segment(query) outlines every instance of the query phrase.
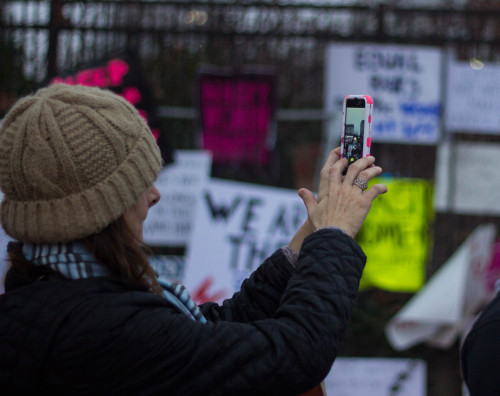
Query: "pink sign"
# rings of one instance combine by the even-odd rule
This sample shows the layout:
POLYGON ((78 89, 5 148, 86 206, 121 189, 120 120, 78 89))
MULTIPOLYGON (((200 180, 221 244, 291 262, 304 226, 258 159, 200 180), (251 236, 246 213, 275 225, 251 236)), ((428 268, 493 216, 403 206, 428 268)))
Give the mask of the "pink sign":
POLYGON ((275 79, 273 74, 220 74, 200 73, 199 100, 203 148, 212 152, 214 163, 236 162, 259 165, 266 165, 269 161, 269 147, 265 144, 274 123, 275 103, 275 79))
POLYGON ((155 138, 161 150, 163 159, 165 164, 172 162, 172 155, 169 140, 165 133, 161 133, 158 121, 155 116, 155 104, 149 88, 143 79, 137 59, 133 56, 129 54, 124 56, 111 58, 89 67, 84 67, 71 73, 58 76, 52 79, 49 83, 65 83, 71 85, 77 85, 94 86, 110 90, 125 98, 130 103, 135 106, 139 113, 148 123, 155 138))

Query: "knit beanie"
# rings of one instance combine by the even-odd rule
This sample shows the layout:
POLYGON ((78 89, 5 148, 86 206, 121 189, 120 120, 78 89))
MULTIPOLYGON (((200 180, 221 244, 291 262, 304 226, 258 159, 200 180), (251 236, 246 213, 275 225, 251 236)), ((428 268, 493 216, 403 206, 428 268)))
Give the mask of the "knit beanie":
POLYGON ((162 164, 160 153, 150 130, 135 108, 124 99, 109 91, 91 87, 54 84, 18 101, 7 114, 0 129, 0 187, 4 195, 1 207, 1 223, 6 233, 15 239, 30 242, 65 242, 83 238, 100 231, 123 214, 155 182, 162 164))

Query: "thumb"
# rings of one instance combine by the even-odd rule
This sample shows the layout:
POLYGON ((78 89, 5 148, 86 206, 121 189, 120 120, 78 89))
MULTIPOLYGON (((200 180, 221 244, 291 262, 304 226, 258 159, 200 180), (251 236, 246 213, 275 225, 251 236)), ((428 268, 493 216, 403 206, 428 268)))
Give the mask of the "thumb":
POLYGON ((309 214, 311 212, 310 211, 317 203, 315 195, 309 190, 304 188, 301 188, 298 192, 298 194, 303 201, 309 214))

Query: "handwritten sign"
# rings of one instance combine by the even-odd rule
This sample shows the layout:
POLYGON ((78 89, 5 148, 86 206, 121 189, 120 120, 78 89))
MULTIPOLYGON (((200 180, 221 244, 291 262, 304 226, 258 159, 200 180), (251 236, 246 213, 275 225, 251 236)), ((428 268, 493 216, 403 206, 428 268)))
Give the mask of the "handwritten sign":
POLYGON ((187 253, 184 284, 198 303, 205 302, 197 297, 203 285, 210 283, 212 292, 219 292, 220 298, 227 298, 240 288, 241 282, 270 255, 279 248, 287 245, 296 231, 308 217, 303 203, 296 191, 222 180, 212 179, 203 189, 196 211, 196 220, 187 253))
POLYGON ((198 150, 179 150, 174 152, 175 162, 162 169, 158 179, 155 184, 161 195, 160 201, 150 209, 143 228, 144 241, 151 246, 184 246, 188 243, 193 224, 196 218, 195 209, 203 187, 209 178, 211 166, 211 156, 209 152, 198 150))
POLYGON ((437 173, 436 208, 442 211, 451 211, 458 214, 481 215, 500 216, 500 188, 500 175, 498 171, 497 161, 500 155, 500 143, 458 143, 442 145, 438 152, 437 173), (449 159, 453 158, 452 164, 449 159))
POLYGON ((153 269, 158 276, 167 279, 172 282, 177 282, 182 284, 183 280, 185 264, 185 256, 163 255, 155 255, 148 257, 150 263, 153 269))
POLYGON ((326 394, 338 396, 386 396, 390 395, 405 396, 426 396, 427 369, 426 364, 423 360, 413 359, 391 358, 356 358, 338 357, 335 362, 330 373, 325 380, 326 394))
POLYGON ((486 64, 484 68, 478 70, 472 68, 469 62, 461 62, 449 58, 447 65, 447 95, 445 117, 446 129, 451 132, 462 132, 496 134, 500 134, 500 64, 486 64))
POLYGON ((370 184, 382 182, 388 186, 389 193, 381 196, 375 201, 357 237, 358 242, 367 256, 367 263, 361 281, 360 288, 366 288, 371 286, 391 291, 406 292, 413 292, 419 290, 425 281, 425 267, 428 254, 429 244, 428 228, 433 217, 432 200, 432 186, 428 181, 419 179, 385 179, 381 180, 376 178, 371 180, 370 184))
POLYGON ((441 93, 441 51, 436 48, 417 46, 359 44, 332 44, 326 49, 325 104, 326 113, 337 115, 337 122, 333 124, 330 134, 339 134, 341 130, 342 101, 347 94, 367 94, 372 96, 374 103, 372 138, 376 142, 419 143, 436 143, 440 135, 441 93))
POLYGON ((200 71, 198 76, 199 82, 199 108, 201 132, 203 142, 202 147, 212 152, 214 163, 236 162, 249 164, 266 165, 269 160, 269 151, 274 143, 276 95, 275 80, 275 75, 270 73, 232 73, 219 70, 215 71, 200 71))

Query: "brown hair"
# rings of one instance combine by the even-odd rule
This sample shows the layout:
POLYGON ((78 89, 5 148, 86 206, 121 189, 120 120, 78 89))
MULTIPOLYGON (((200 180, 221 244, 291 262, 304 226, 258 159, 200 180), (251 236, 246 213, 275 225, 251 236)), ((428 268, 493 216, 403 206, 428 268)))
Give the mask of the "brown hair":
POLYGON ((98 233, 90 235, 82 240, 85 246, 94 256, 98 261, 109 269, 112 274, 126 279, 138 281, 155 294, 163 296, 163 290, 157 280, 154 271, 150 265, 146 254, 147 248, 135 235, 126 221, 122 216, 98 233))

